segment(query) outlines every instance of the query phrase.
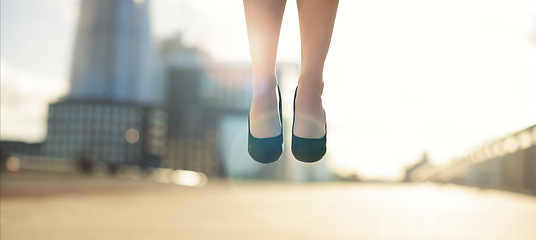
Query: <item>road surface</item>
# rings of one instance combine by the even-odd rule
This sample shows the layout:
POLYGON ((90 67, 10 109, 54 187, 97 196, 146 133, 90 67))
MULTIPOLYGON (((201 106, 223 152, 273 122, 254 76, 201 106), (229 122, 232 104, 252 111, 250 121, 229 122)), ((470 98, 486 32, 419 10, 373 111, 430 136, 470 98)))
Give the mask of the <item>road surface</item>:
POLYGON ((19 239, 62 240, 125 239, 129 240, 148 239, 202 239, 261 239, 357 239, 422 240, 441 239, 472 240, 476 239, 497 240, 509 239, 524 240, 536 240, 536 197, 493 190, 480 190, 466 187, 407 184, 321 183, 309 184, 297 184, 227 180, 211 180, 202 188, 113 178, 38 172, 20 172, 16 173, 2 173, 1 190, 1 240, 19 239))

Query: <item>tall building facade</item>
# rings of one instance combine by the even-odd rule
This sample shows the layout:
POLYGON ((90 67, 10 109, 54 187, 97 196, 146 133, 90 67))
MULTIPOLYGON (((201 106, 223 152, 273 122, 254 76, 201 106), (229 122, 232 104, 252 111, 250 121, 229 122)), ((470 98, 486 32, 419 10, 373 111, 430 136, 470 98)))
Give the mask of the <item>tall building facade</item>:
POLYGON ((153 47, 150 35, 148 11, 148 1, 118 0, 95 1, 91 0, 82 0, 72 64, 71 79, 71 90, 68 97, 72 99, 104 99, 124 102, 149 103, 154 102, 157 94, 151 86, 151 79, 153 59, 153 47))
POLYGON ((249 103, 251 99, 248 83, 248 79, 250 75, 250 69, 246 66, 230 66, 215 62, 206 54, 194 48, 183 46, 180 34, 177 37, 163 41, 160 46, 161 57, 167 82, 167 111, 169 116, 168 123, 167 153, 164 159, 163 166, 175 169, 182 169, 202 172, 210 176, 225 176, 225 166, 221 150, 222 143, 220 139, 221 134, 219 125, 223 117, 232 114, 246 117, 249 110, 249 103))
POLYGON ((44 148, 45 156, 67 159, 89 159, 109 163, 117 163, 156 167, 160 165, 161 157, 166 150, 167 112, 162 109, 130 103, 113 102, 101 100, 66 100, 50 104, 47 128, 48 133, 44 148))
POLYGON ((162 92, 155 88, 158 84, 151 78, 152 72, 153 55, 148 16, 148 1, 120 0, 97 1, 93 0, 83 0, 81 4, 80 15, 72 62, 71 89, 67 96, 49 106, 48 131, 42 154, 49 157, 72 159, 93 159, 99 162, 132 164, 150 167, 159 166, 166 149, 167 113, 162 105, 162 92))

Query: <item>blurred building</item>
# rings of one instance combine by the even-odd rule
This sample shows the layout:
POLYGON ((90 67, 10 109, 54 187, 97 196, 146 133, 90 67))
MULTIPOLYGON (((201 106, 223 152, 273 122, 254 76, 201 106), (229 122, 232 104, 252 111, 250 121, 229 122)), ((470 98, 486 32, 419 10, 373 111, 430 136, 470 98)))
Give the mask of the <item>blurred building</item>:
POLYGON ((100 100, 104 99, 115 102, 154 103, 163 103, 161 96, 153 84, 152 69, 154 51, 149 28, 148 1, 118 0, 97 1, 91 0, 82 0, 80 8, 80 13, 73 55, 69 99, 95 99, 100 100))
POLYGON ((109 163, 121 163, 148 166, 159 166, 160 158, 165 152, 167 120, 167 114, 164 109, 152 108, 136 104, 91 100, 76 100, 72 99, 51 104, 49 110, 47 129, 48 133, 44 151, 45 156, 68 159, 93 159, 109 163))
MULTIPOLYGON (((247 120, 251 98, 250 82, 251 68, 249 64, 227 64, 215 62, 206 54, 196 48, 184 46, 180 35, 163 41, 160 46, 160 54, 164 75, 167 80, 167 111, 169 115, 168 144, 167 153, 162 165, 169 168, 190 170, 203 172, 209 176, 224 176, 229 175, 229 170, 238 162, 247 164, 252 161, 248 156, 243 154, 235 155, 229 160, 230 143, 240 136, 247 120)), ((247 144, 242 148, 247 155, 247 144)), ((247 132, 242 135, 247 136, 247 132)))
POLYGON ((55 158, 76 159, 90 159, 107 163, 122 163, 146 166, 158 166, 166 149, 167 114, 163 106, 163 94, 158 88, 158 81, 152 78, 153 53, 150 38, 148 11, 148 1, 114 0, 102 1, 82 0, 72 65, 71 88, 67 96, 49 106, 47 138, 42 149, 42 155, 55 158))
MULTIPOLYGON (((17 141, 0 141, 0 171, 10 170, 9 163, 10 161, 9 159, 16 155, 36 156, 39 155, 39 151, 42 143, 29 143, 17 141)), ((17 165, 17 169, 18 171, 19 163, 17 158, 17 165)), ((15 170, 15 169, 11 169, 11 170, 15 170)))
MULTIPOLYGON (((190 170, 202 172, 210 176, 223 176, 223 168, 220 160, 217 128, 221 115, 229 111, 233 111, 245 114, 244 107, 240 108, 236 105, 245 104, 248 100, 237 101, 246 91, 235 91, 214 85, 209 69, 215 65, 207 55, 197 49, 184 46, 180 34, 177 37, 163 41, 160 46, 161 61, 165 78, 167 82, 167 111, 169 115, 168 143, 167 141, 168 151, 162 165, 168 168, 190 170)), ((237 79, 242 80, 241 76, 237 79)))
POLYGON ((490 142, 464 156, 459 157, 455 159, 446 167, 434 167, 429 164, 425 164, 416 169, 414 176, 417 176, 416 181, 429 181, 459 184, 484 188, 493 188, 532 194, 536 194, 536 125, 532 126, 499 139, 490 142))
POLYGON ((0 156, 7 157, 11 156, 13 154, 18 154, 25 155, 34 156, 38 155, 41 147, 41 143, 29 143, 17 141, 0 141, 0 156))

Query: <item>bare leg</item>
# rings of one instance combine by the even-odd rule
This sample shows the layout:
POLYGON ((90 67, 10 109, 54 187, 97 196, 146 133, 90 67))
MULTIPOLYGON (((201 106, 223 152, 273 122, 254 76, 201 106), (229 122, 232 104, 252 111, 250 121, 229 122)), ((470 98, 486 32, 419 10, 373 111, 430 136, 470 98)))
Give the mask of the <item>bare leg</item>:
POLYGON ((296 136, 304 138, 320 138, 324 136, 325 132, 326 117, 322 104, 321 96, 323 92, 323 70, 325 59, 327 55, 331 39, 336 14, 338 5, 338 0, 297 0, 300 24, 301 44, 301 72, 298 84, 298 90, 296 98, 296 113, 294 133, 296 136))
POLYGON ((250 131, 253 136, 259 138, 266 138, 276 136, 280 134, 280 125, 278 112, 277 91, 276 93, 277 81, 275 75, 275 70, 277 49, 282 19, 286 3, 286 0, 243 0, 247 26, 249 45, 253 68, 252 85, 253 97, 250 112, 250 131))

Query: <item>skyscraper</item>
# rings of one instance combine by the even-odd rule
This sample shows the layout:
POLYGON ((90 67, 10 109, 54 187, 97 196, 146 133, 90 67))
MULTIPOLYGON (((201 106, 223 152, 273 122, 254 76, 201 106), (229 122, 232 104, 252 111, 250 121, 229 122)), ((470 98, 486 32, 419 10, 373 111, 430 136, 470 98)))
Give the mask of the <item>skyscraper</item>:
POLYGON ((151 85, 151 75, 153 55, 149 26, 148 9, 148 2, 141 0, 108 0, 104 1, 82 0, 72 65, 71 82, 71 89, 68 98, 75 99, 102 99, 125 102, 148 103, 155 103, 155 92, 151 85))
POLYGON ((48 157, 71 159, 92 159, 110 164, 115 163, 135 164, 149 167, 159 165, 160 159, 166 150, 167 113, 163 107, 157 107, 164 97, 151 77, 153 54, 149 28, 148 2, 141 0, 83 0, 81 4, 80 15, 73 57, 71 79, 71 89, 67 96, 58 102, 51 104, 49 109, 47 138, 43 148, 43 154, 48 157))

